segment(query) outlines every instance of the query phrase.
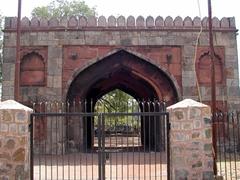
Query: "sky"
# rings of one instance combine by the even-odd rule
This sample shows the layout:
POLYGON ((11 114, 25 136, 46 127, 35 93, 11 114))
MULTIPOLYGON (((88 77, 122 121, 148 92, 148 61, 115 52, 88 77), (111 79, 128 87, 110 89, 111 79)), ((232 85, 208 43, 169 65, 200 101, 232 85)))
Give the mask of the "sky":
MULTIPOLYGON (((204 17, 208 15, 207 4, 209 0, 145 0, 89 0, 85 0, 86 4, 87 4, 91 7, 96 7, 99 16, 101 15, 108 16, 112 15, 117 16, 122 15, 127 16, 132 15, 136 17, 140 15, 146 17, 150 15, 154 17, 160 16, 164 17, 171 16, 174 18, 177 16, 181 16, 183 18, 189 16, 193 18, 196 16, 204 17), (199 12, 198 3, 199 1, 201 11, 199 12)), ((220 19, 223 17, 235 17, 237 29, 240 29, 240 13, 239 9, 240 5, 240 0, 212 0, 212 14, 220 19)), ((38 6, 47 5, 51 0, 22 0, 22 17, 25 16, 30 17, 32 9, 38 6)), ((0 12, 5 16, 17 16, 17 4, 18 0, 1 0, 0 12)), ((240 55, 240 45, 239 43, 238 51, 240 55)), ((238 42, 240 43, 240 39, 238 34, 238 42)))

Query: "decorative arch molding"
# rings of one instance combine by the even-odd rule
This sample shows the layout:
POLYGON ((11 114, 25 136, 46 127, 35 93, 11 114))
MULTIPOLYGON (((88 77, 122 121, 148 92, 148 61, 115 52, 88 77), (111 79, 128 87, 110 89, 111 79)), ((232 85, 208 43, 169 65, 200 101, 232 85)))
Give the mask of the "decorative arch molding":
MULTIPOLYGON (((211 71, 211 62, 209 49, 206 47, 200 47, 198 50, 198 52, 197 61, 195 65, 196 67, 198 80, 201 85, 205 85, 210 86, 211 84, 211 75, 210 77, 211 71)), ((224 84, 225 81, 224 78, 223 68, 224 64, 224 49, 221 47, 217 47, 216 46, 214 55, 215 61, 215 68, 216 84, 224 84)))
MULTIPOLYGON (((139 53, 137 53, 128 49, 120 48, 121 49, 116 49, 112 51, 101 57, 96 58, 91 60, 86 63, 79 69, 80 68, 75 69, 71 79, 68 80, 65 90, 64 95, 65 93, 65 99, 67 99, 71 96, 68 95, 71 94, 71 89, 78 78, 89 70, 91 70, 91 67, 109 61, 109 59, 114 62, 114 58, 118 58, 118 62, 124 60, 120 58, 122 57, 120 56, 125 56, 130 59, 122 64, 120 65, 123 70, 122 74, 126 73, 125 74, 129 73, 133 76, 131 76, 132 80, 141 79, 144 83, 149 84, 145 86, 147 87, 148 86, 154 89, 155 93, 158 97, 161 100, 165 100, 163 95, 162 94, 160 86, 160 81, 159 76, 164 77, 163 80, 168 82, 166 83, 171 85, 167 88, 171 88, 175 97, 170 101, 177 101, 181 99, 180 89, 176 80, 166 69, 156 64, 155 64, 153 60, 147 57, 146 57, 139 53), (137 70, 131 69, 131 63, 136 63, 138 67, 139 65, 140 70, 141 63, 149 67, 150 71, 154 72, 151 78, 149 73, 148 75, 147 75, 143 73, 143 74, 137 70), (154 73, 159 73, 157 74, 154 73)), ((104 76, 104 72, 100 71, 99 72, 99 76, 104 76)), ((124 77, 126 78, 121 80, 126 82, 127 77, 124 77)), ((123 88, 117 86, 115 87, 124 90, 123 88)), ((111 74, 111 70, 107 73, 111 74)), ((85 93, 84 98, 86 98, 87 94, 86 95, 85 93)), ((117 66, 117 63, 113 65, 117 66)), ((128 93, 132 95, 134 94, 128 93)), ((143 70, 146 71, 148 70, 143 70)))
POLYGON ((43 56, 37 52, 36 51, 32 51, 24 54, 21 59, 20 66, 20 85, 23 86, 44 86, 46 83, 46 61, 45 61, 43 56))

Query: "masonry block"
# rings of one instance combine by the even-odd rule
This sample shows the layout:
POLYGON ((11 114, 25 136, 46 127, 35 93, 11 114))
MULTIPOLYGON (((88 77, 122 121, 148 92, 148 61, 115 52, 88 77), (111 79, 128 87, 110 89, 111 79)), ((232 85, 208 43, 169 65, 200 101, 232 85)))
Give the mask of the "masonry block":
POLYGON ((193 26, 193 22, 191 18, 189 16, 185 18, 183 23, 185 27, 192 27, 193 26))
POLYGON ((135 27, 135 18, 133 16, 129 16, 127 19, 127 26, 130 27, 135 27))
POLYGON ((77 27, 78 25, 78 21, 76 17, 74 16, 70 17, 70 18, 68 22, 68 26, 71 27, 77 27))
POLYGON ((114 16, 110 16, 108 19, 108 26, 111 27, 115 27, 116 25, 116 18, 114 16))
POLYGON ((0 179, 19 179, 30 180, 30 150, 29 142, 30 144, 30 136, 28 128, 30 121, 30 113, 32 113, 32 109, 22 105, 12 100, 8 100, 6 101, 0 102, 0 173, 0 179))
POLYGON ((40 27, 41 27, 45 28, 48 27, 48 20, 44 18, 40 19, 40 27))
POLYGON ((86 27, 87 25, 87 18, 84 16, 80 16, 79 19, 79 26, 82 27, 86 27))
POLYGON ((107 25, 106 19, 105 16, 100 16, 98 19, 98 26, 102 27, 106 27, 107 25))
MULTIPOLYGON (((144 17, 140 15, 135 17, 131 16, 127 17, 122 16, 114 17, 115 16, 106 17, 102 16, 98 17, 72 16, 59 19, 54 18, 50 19, 39 19, 35 17, 30 20, 25 17, 21 20, 23 31, 21 34, 21 52, 31 47, 31 51, 40 52, 39 47, 44 46, 47 50, 46 76, 52 76, 45 78, 51 80, 46 82, 46 87, 40 87, 39 91, 33 91, 44 95, 44 88, 62 88, 62 97, 65 97, 68 90, 66 84, 73 78, 70 72, 74 72, 88 66, 96 59, 106 56, 108 52, 119 49, 129 49, 144 56, 143 59, 150 60, 155 65, 166 70, 166 73, 170 75, 172 81, 177 83, 179 87, 178 98, 187 97, 197 98, 196 87, 196 79, 195 70, 202 69, 197 75, 204 77, 200 79, 205 85, 200 87, 204 95, 203 100, 210 101, 209 91, 203 88, 209 86, 209 78, 207 68, 209 64, 201 68, 197 65, 201 59, 208 60, 204 56, 205 51, 195 57, 195 46, 197 42, 200 49, 204 49, 208 52, 209 38, 207 30, 208 26, 208 21, 207 17, 202 19, 199 17, 192 18, 188 17, 178 17, 174 18, 170 16, 164 18, 160 16, 156 17, 149 16, 144 17), (64 49, 73 46, 84 49, 81 53, 77 52, 77 56, 79 57, 85 54, 91 54, 83 58, 64 62, 69 56, 64 49), (203 31, 198 42, 197 39, 201 25, 203 25, 203 31), (171 58, 167 60, 167 57, 178 56, 178 62, 171 58), (161 52, 161 48, 166 48, 165 54, 161 52), (175 48, 180 48, 179 52, 174 51, 175 48), (97 49, 96 52, 90 49, 97 49), (63 74, 70 74, 69 77, 63 74), (191 71, 195 73, 185 73, 191 71)), ((214 17, 213 22, 216 54, 220 57, 222 66, 216 65, 217 83, 221 83, 221 87, 226 89, 218 94, 218 98, 222 97, 227 98, 233 102, 239 94, 235 88, 239 85, 238 76, 238 64, 236 34, 237 32, 234 17, 225 17, 221 19, 214 17), (223 53, 219 53, 218 49, 222 49, 223 53), (224 70, 221 73, 220 69, 224 70), (225 76, 220 77, 221 74, 225 76)), ((15 73, 14 69, 16 56, 16 33, 17 17, 8 17, 5 19, 3 59, 3 100, 14 96, 14 88, 15 73), (8 82, 13 83, 8 86, 8 82)), ((26 92, 22 99, 27 100, 28 96, 26 92)), ((40 94, 31 94, 34 99, 40 94)), ((50 89, 51 99, 54 95, 50 89)), ((10 127, 13 131, 13 126, 10 127)), ((60 96, 59 93, 56 97, 60 96)))
POLYGON ((117 26, 120 27, 125 27, 126 25, 126 20, 124 16, 119 16, 117 19, 117 26))
POLYGON ((28 28, 30 26, 30 22, 28 18, 26 17, 24 17, 21 22, 21 27, 24 28, 28 28))
POLYGON ((213 166, 212 143, 212 139, 211 118, 210 107, 204 104, 194 101, 190 99, 186 99, 167 108, 168 113, 169 111, 170 123, 174 126, 172 126, 170 135, 171 153, 171 172, 172 176, 171 179, 179 180, 182 179, 196 179, 213 180, 213 166), (206 163, 210 166, 205 166, 206 163))
POLYGON ((87 26, 92 27, 97 26, 97 20, 95 16, 90 16, 88 17, 87 26))
POLYGON ((160 16, 158 16, 155 20, 155 24, 157 28, 160 28, 164 26, 164 21, 162 17, 160 16))
POLYGON ((146 26, 149 28, 151 28, 155 26, 154 22, 154 18, 152 16, 148 16, 146 20, 146 26))
POLYGON ((33 17, 31 20, 30 25, 31 27, 35 28, 39 27, 40 23, 38 18, 37 17, 33 17))
POLYGON ((138 16, 136 20, 136 25, 138 28, 146 26, 145 25, 145 20, 143 16, 138 16))

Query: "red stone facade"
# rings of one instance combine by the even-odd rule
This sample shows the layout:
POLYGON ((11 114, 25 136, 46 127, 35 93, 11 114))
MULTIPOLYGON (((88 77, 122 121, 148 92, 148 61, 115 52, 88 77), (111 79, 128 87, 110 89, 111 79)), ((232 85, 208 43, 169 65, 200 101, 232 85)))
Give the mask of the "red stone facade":
POLYGON ((23 47, 21 51, 20 73, 20 85, 23 86, 46 86, 47 74, 46 75, 47 65, 47 48, 45 47, 23 47))
MULTIPOLYGON (((141 15, 135 19, 132 15, 127 18, 121 16, 117 18, 112 16, 108 18, 102 17, 74 17, 59 19, 54 18, 50 20, 44 19, 39 20, 35 18, 31 19, 24 18, 21 23, 22 27, 21 44, 20 101, 28 105, 32 102, 40 102, 53 101, 69 102, 73 100, 92 100, 93 104, 84 108, 82 103, 79 110, 94 111, 93 105, 101 97, 112 90, 119 89, 139 100, 164 100, 168 106, 184 99, 190 98, 211 105, 211 88, 208 27, 206 18, 201 20, 198 16, 193 19, 189 17, 184 18, 178 17, 174 19, 169 16, 163 20, 161 16, 154 18, 150 16, 145 19, 141 15), (203 31, 199 34, 201 27, 203 31)), ((236 35, 237 31, 234 18, 213 18, 213 28, 216 70, 216 89, 217 109, 223 111, 239 109, 240 100, 238 63, 236 35)), ((16 47, 16 18, 6 18, 5 22, 3 56, 3 100, 14 99, 16 47)), ((40 141, 45 138, 49 138, 51 133, 47 127, 47 122, 44 118, 35 123, 36 133, 35 139, 40 141)), ((71 124, 71 129, 64 132, 71 132, 74 140, 79 141, 79 130, 74 128, 81 125, 71 124)), ((91 127, 91 121, 81 128, 91 127)), ((217 128, 218 129, 224 128, 224 125, 217 128)))
MULTIPOLYGON (((198 80, 201 85, 207 86, 211 86, 211 61, 209 53, 209 48, 207 47, 200 47, 197 49, 196 68, 197 73, 198 77, 198 80)), ((215 52, 215 74, 216 84, 225 85, 226 81, 224 74, 225 54, 224 47, 216 47, 214 48, 215 52)))
MULTIPOLYGON (((54 100, 66 101, 70 92, 75 93, 76 97, 85 93, 84 97, 93 97, 93 91, 98 90, 98 96, 120 87, 128 93, 136 94, 145 98, 153 91, 152 95, 161 100, 167 100, 170 104, 182 99, 189 98, 201 101, 208 104, 211 100, 210 68, 208 30, 207 19, 193 18, 187 17, 183 19, 179 17, 173 18, 169 16, 165 19, 159 16, 154 19, 150 16, 146 18, 140 16, 136 18, 130 16, 126 18, 122 16, 116 18, 112 16, 108 18, 102 17, 73 17, 60 19, 52 18, 51 20, 34 18, 30 20, 26 18, 22 18, 21 53, 20 95, 22 102, 54 100), (201 26, 203 30, 199 37, 196 49, 196 42, 201 26), (105 66, 97 68, 96 65, 103 63, 107 62, 105 66), (110 62, 112 58, 117 58, 115 63, 110 62), (145 93, 135 89, 141 88, 145 93), (115 83, 119 81, 119 86, 115 83)), ((239 103, 239 80, 236 34, 237 32, 234 18, 213 18, 213 25, 216 72, 216 90, 218 109, 222 110, 238 108, 239 103)), ((6 18, 5 23, 4 38, 3 99, 12 99, 14 95, 14 79, 16 28, 16 18, 6 18)))
MULTIPOLYGON (((64 48, 64 52, 63 75, 63 89, 67 88, 67 83, 74 73, 76 69, 83 69, 87 64, 93 60, 100 59, 105 56, 112 51, 122 47, 110 46, 66 46, 64 48), (73 56, 76 55, 76 58, 73 56)), ((181 72, 182 67, 181 60, 181 48, 177 47, 150 46, 143 46, 137 47, 131 46, 133 47, 127 47, 127 49, 138 53, 152 60, 153 63, 167 70, 171 74, 172 74, 177 81, 181 88, 182 81, 181 72)))

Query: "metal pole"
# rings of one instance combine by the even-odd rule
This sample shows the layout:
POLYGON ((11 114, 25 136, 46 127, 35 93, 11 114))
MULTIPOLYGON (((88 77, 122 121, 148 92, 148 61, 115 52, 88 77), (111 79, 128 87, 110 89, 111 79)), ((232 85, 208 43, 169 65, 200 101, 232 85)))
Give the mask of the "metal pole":
POLYGON ((16 101, 19 101, 20 99, 20 42, 21 26, 21 0, 18 0, 18 10, 17 25, 17 29, 16 46, 16 53, 15 70, 15 78, 14 93, 14 97, 16 101))
POLYGON ((212 139, 213 143, 214 159, 214 164, 213 166, 214 174, 217 175, 217 169, 216 162, 217 156, 216 152, 217 148, 216 143, 216 128, 215 124, 216 114, 216 90, 215 73, 215 58, 213 41, 213 37, 212 22, 212 15, 211 0, 208 0, 208 12, 209 30, 209 43, 210 49, 211 67, 211 99, 212 117, 212 139))
POLYGON ((30 179, 32 180, 34 179, 33 170, 33 160, 34 156, 33 152, 34 154, 33 147, 33 134, 34 136, 33 131, 33 121, 34 117, 31 113, 30 118, 30 126, 29 124, 30 132, 30 179))

